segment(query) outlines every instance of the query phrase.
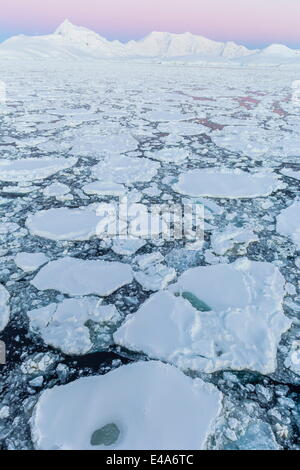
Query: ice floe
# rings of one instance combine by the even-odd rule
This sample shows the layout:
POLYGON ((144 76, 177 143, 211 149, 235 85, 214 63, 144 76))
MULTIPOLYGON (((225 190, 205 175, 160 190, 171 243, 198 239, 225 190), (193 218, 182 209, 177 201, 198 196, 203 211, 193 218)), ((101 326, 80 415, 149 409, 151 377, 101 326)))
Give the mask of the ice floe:
POLYGON ((93 168, 92 172, 94 177, 102 181, 109 181, 117 183, 131 184, 137 182, 149 182, 156 175, 160 165, 158 162, 154 162, 146 158, 134 158, 122 155, 112 155, 114 156, 107 157, 96 165, 93 168))
POLYGON ((10 160, 0 159, 0 180, 8 182, 28 182, 45 179, 58 172, 74 166, 77 162, 77 158, 55 158, 46 157, 42 158, 30 158, 14 160, 10 160))
POLYGON ((148 152, 147 151, 146 156, 153 159, 161 161, 163 163, 178 163, 182 162, 187 159, 190 154, 190 152, 181 148, 174 148, 170 147, 172 148, 165 148, 161 150, 152 152, 148 152))
POLYGON ((134 272, 134 277, 138 283, 142 286, 144 290, 151 291, 155 291, 166 288, 168 284, 176 278, 176 272, 174 268, 171 268, 163 264, 164 258, 159 252, 146 255, 141 255, 135 258, 135 262, 137 263, 139 269, 134 272))
POLYGON ((135 254, 139 249, 143 247, 146 243, 145 241, 141 239, 129 238, 127 239, 117 238, 113 240, 112 250, 117 254, 121 255, 128 256, 135 254))
POLYGON ((213 431, 215 421, 221 410, 221 402, 222 394, 212 385, 204 383, 201 379, 188 377, 174 367, 159 362, 149 361, 123 366, 105 375, 81 378, 67 385, 55 387, 43 392, 35 408, 31 423, 33 440, 36 448, 43 450, 81 450, 162 449, 204 449, 209 434, 213 431))
POLYGON ((300 249, 300 200, 296 200, 292 205, 285 209, 281 211, 277 218, 277 232, 291 239, 296 246, 299 251, 300 249))
MULTIPOLYGON (((66 299, 59 304, 53 303, 44 307, 27 312, 30 322, 30 329, 36 333, 40 334, 46 344, 59 349, 64 353, 68 355, 76 355, 87 354, 93 347, 87 322, 93 322, 103 327, 100 331, 104 336, 108 336, 108 328, 120 322, 121 316, 113 305, 101 306, 101 299, 94 297, 87 297, 79 299, 66 299)), ((107 342, 110 339, 105 338, 107 342)))
POLYGON ((41 266, 45 264, 49 261, 48 257, 43 253, 35 253, 21 252, 16 255, 14 260, 17 266, 25 272, 31 272, 36 270, 41 266))
POLYGON ((31 282, 37 289, 42 290, 53 289, 71 295, 87 295, 92 294, 102 296, 107 296, 123 286, 132 282, 133 279, 131 267, 127 264, 116 262, 110 262, 99 260, 85 260, 69 257, 65 257, 54 261, 52 261, 42 268, 31 282))
POLYGON ((217 198, 226 198, 230 199, 239 198, 254 198, 262 196, 267 196, 280 189, 285 188, 285 184, 281 182, 276 174, 262 172, 253 174, 237 170, 232 170, 226 169, 220 170, 217 168, 210 168, 208 169, 198 169, 187 172, 180 175, 178 182, 173 185, 173 188, 176 192, 194 197, 203 196, 217 198))
POLYGON ((220 232, 213 233, 211 240, 211 244, 213 252, 219 255, 224 255, 227 251, 231 249, 236 245, 240 245, 245 250, 249 244, 253 242, 258 241, 258 238, 251 229, 240 228, 231 226, 220 232))
POLYGON ((138 142, 131 134, 123 133, 124 134, 106 136, 102 135, 87 135, 77 136, 74 140, 72 146, 72 153, 76 155, 82 155, 96 157, 107 155, 111 156, 117 153, 122 153, 136 150, 138 142))
POLYGON ((1 331, 5 328, 8 323, 9 320, 10 310, 8 303, 10 297, 8 292, 5 287, 0 284, 0 331, 1 331))
POLYGON ((234 263, 221 265, 193 268, 187 271, 179 278, 177 283, 169 287, 169 291, 162 291, 153 295, 140 308, 137 313, 128 316, 125 322, 114 335, 115 342, 132 350, 144 352, 151 358, 156 358, 172 363, 185 370, 192 369, 210 373, 222 369, 232 369, 237 370, 248 369, 265 374, 273 372, 276 368, 276 356, 278 344, 283 333, 289 329, 291 322, 283 313, 282 303, 284 294, 284 279, 276 267, 264 262, 252 262, 246 259, 241 259, 234 263))
POLYGON ((26 226, 29 230, 31 234, 41 237, 53 240, 70 240, 77 241, 88 240, 96 235, 97 227, 102 218, 96 214, 97 205, 93 205, 76 209, 63 208, 55 208, 41 211, 29 216, 26 221, 26 226))
POLYGON ((97 182, 93 182, 86 185, 82 188, 85 193, 89 195, 94 195, 105 196, 109 195, 114 196, 123 196, 126 191, 124 185, 116 183, 111 182, 99 181, 95 181, 97 182))

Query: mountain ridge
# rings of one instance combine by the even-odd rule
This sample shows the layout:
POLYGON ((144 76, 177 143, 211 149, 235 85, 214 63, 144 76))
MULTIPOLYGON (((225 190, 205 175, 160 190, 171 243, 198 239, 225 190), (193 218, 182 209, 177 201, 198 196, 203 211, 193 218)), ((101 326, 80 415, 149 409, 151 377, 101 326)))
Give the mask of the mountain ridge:
POLYGON ((123 43, 117 40, 111 41, 86 27, 74 25, 67 18, 52 34, 39 36, 30 36, 20 35, 12 37, 0 44, 0 57, 12 58, 16 57, 37 58, 102 58, 116 58, 121 57, 126 58, 143 57, 168 59, 182 57, 200 57, 204 59, 229 60, 240 60, 247 63, 258 60, 258 62, 280 60, 281 56, 286 61, 300 58, 300 51, 289 48, 281 44, 273 44, 262 50, 257 49, 253 50, 247 48, 232 41, 222 42, 212 40, 200 35, 195 35, 191 33, 174 33, 154 31, 139 40, 133 40, 123 43))

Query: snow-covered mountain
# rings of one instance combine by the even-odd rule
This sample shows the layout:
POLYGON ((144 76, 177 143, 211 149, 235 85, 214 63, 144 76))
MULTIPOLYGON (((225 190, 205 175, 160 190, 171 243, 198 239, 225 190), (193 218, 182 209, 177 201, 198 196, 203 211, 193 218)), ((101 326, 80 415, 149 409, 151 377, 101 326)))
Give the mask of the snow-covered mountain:
POLYGON ((215 57, 234 58, 247 56, 256 52, 231 42, 226 43, 213 41, 201 36, 194 35, 190 33, 178 34, 159 32, 154 32, 139 41, 130 41, 124 45, 118 41, 109 41, 95 32, 83 27, 73 25, 70 21, 66 20, 50 35, 29 37, 22 35, 13 37, 0 44, 0 57, 18 57, 23 56, 37 58, 50 58, 59 57, 63 58, 90 57, 169 57, 189 56, 197 54, 209 57, 215 57))
POLYGON ((246 47, 237 45, 233 42, 222 43, 211 40, 201 36, 194 35, 190 33, 179 34, 175 34, 163 32, 153 32, 140 41, 130 41, 125 46, 129 54, 140 56, 165 57, 173 57, 194 55, 197 54, 207 56, 221 57, 230 58, 244 56, 251 54, 256 51, 249 51, 246 47))
POLYGON ((300 50, 291 49, 284 45, 280 44, 272 44, 264 49, 255 53, 250 56, 240 58, 239 61, 247 64, 273 65, 287 64, 292 63, 300 64, 300 50))
POLYGON ((13 37, 0 44, 0 58, 15 59, 25 58, 42 59, 56 58, 65 60, 83 58, 97 59, 101 58, 140 57, 169 59, 181 57, 190 60, 200 59, 206 61, 227 61, 232 59, 244 63, 275 63, 300 61, 300 51, 293 50, 283 45, 272 45, 263 50, 250 50, 233 42, 217 42, 198 35, 194 35, 190 33, 177 34, 164 32, 153 32, 142 39, 137 41, 133 40, 125 44, 118 41, 110 41, 95 32, 84 27, 76 26, 66 19, 56 30, 53 34, 41 36, 27 36, 21 35, 13 37))

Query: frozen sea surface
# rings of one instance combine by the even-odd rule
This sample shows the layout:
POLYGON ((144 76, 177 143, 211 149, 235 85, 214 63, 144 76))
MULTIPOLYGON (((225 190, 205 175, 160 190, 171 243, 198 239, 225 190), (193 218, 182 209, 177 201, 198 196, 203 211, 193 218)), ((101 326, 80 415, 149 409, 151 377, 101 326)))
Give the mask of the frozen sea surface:
POLYGON ((111 61, 79 62, 75 65, 55 62, 17 63, 13 60, 0 63, 1 80, 6 83, 7 99, 0 107, 0 339, 6 343, 7 361, 1 368, 0 401, 0 449, 63 448, 125 448, 299 449, 300 324, 299 181, 300 109, 293 97, 293 81, 299 79, 299 69, 291 67, 206 67, 119 60, 111 61), (97 237, 97 227, 102 216, 97 213, 98 203, 118 203, 120 197, 132 204, 204 204, 205 229, 204 242, 140 237, 133 239, 97 237), (50 421, 55 411, 60 419, 57 433, 50 421))

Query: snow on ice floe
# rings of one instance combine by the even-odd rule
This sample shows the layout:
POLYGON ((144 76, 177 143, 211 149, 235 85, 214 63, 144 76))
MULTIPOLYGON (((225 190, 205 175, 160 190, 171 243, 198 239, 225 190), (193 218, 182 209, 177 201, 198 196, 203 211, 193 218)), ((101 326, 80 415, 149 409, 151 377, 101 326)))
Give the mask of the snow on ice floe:
POLYGON ((196 370, 210 373, 224 369, 242 370, 247 369, 266 374, 274 372, 276 368, 276 354, 281 335, 291 327, 291 321, 284 315, 282 305, 285 282, 277 267, 265 262, 253 262, 246 259, 241 259, 232 264, 227 264, 193 268, 188 270, 179 278, 177 283, 169 287, 169 291, 161 291, 151 296, 135 314, 129 315, 124 323, 114 335, 115 342, 131 350, 143 352, 152 358, 156 358, 173 364, 184 370, 196 370))
POLYGON ((239 170, 235 170, 212 168, 207 169, 196 169, 180 174, 178 182, 173 185, 173 188, 176 192, 194 197, 203 196, 217 198, 226 198, 230 199, 239 198, 254 198, 262 196, 267 196, 278 190, 287 186, 280 180, 276 174, 262 171, 262 172, 253 174, 239 170))
POLYGON ((59 304, 53 303, 47 306, 27 312, 30 322, 30 327, 33 332, 40 334, 46 344, 58 349, 68 355, 78 355, 87 354, 93 347, 87 322, 93 322, 101 327, 97 335, 102 334, 102 340, 105 345, 110 342, 109 329, 120 321, 121 317, 114 305, 101 305, 101 300, 97 297, 87 297, 76 299, 66 299, 59 304))
POLYGON ((283 209, 277 218, 277 232, 291 239, 296 246, 299 251, 300 249, 300 200, 296 200, 292 205, 285 209, 283 209))
POLYGON ((16 255, 14 260, 16 265, 25 272, 32 272, 36 270, 40 267, 45 264, 49 261, 49 258, 43 253, 37 253, 21 252, 16 255))
POLYGON ((156 151, 150 152, 146 152, 146 157, 152 158, 156 160, 160 161, 163 163, 178 163, 182 162, 187 159, 190 154, 189 150, 187 150, 180 148, 164 148, 164 149, 156 151))
POLYGON ((124 133, 123 134, 113 135, 103 136, 105 135, 93 135, 89 134, 75 137, 72 147, 72 154, 79 155, 95 157, 97 158, 105 155, 112 156, 115 154, 125 153, 125 152, 137 150, 138 141, 130 134, 124 133))
POLYGON ((104 375, 81 378, 69 384, 52 388, 43 392, 35 408, 31 424, 33 441, 37 449, 45 450, 50 449, 72 450, 131 449, 204 449, 209 434, 213 432, 216 419, 220 413, 222 395, 215 386, 205 383, 200 379, 188 377, 172 366, 155 361, 139 362, 121 367, 104 375))
POLYGON ((63 208, 55 208, 41 211, 29 216, 26 221, 26 226, 29 230, 31 234, 41 237, 53 240, 58 240, 81 241, 88 240, 96 235, 97 227, 102 218, 96 214, 97 205, 93 204, 89 206, 76 209, 63 208))
POLYGON ((113 242, 112 249, 115 253, 120 255, 129 256, 134 254, 146 244, 147 243, 143 240, 138 238, 127 238, 129 239, 115 238, 117 239, 113 239, 113 242))
POLYGON ((227 251, 231 249, 237 244, 242 245, 244 249, 251 243, 259 240, 258 238, 251 229, 241 228, 232 226, 228 226, 224 231, 212 233, 211 242, 213 252, 219 255, 224 255, 227 251))
POLYGON ((48 186, 43 190, 43 194, 47 197, 56 197, 58 200, 61 199, 63 200, 70 197, 68 194, 70 192, 70 188, 66 185, 62 183, 56 182, 48 186))
POLYGON ((149 182, 156 174, 161 165, 157 162, 154 162, 146 158, 134 158, 122 155, 113 155, 106 158, 93 167, 92 173, 94 177, 102 181, 110 181, 116 183, 120 183, 129 184, 137 182, 149 182))
POLYGON ((144 290, 151 291, 155 291, 166 288, 168 284, 176 278, 176 272, 174 268, 170 268, 163 264, 164 258, 160 252, 150 254, 137 256, 134 260, 138 267, 138 268, 134 273, 134 277, 137 282, 142 286, 144 290))
POLYGON ((14 160, 10 160, 0 159, 0 180, 7 182, 28 182, 45 179, 58 172, 74 166, 77 162, 77 158, 55 158, 46 157, 42 158, 30 158, 14 160))
POLYGON ((106 195, 117 196, 121 196, 125 194, 126 190, 126 188, 121 184, 111 182, 101 181, 95 181, 97 182, 93 182, 86 185, 82 188, 85 193, 89 195, 108 196, 106 195))
POLYGON ((8 303, 10 297, 8 292, 5 288, 5 287, 0 284, 0 331, 1 331, 5 328, 8 323, 9 320, 10 310, 8 303))
POLYGON ((201 124, 197 124, 193 122, 176 122, 176 124, 172 123, 164 123, 159 125, 158 130, 163 133, 167 133, 172 135, 174 139, 178 136, 194 136, 206 133, 210 130, 207 127, 201 124))
POLYGON ((147 113, 143 114, 143 118, 150 121, 154 122, 185 121, 195 117, 195 115, 191 114, 182 113, 174 111, 154 110, 156 111, 151 111, 147 113))
POLYGON ((116 262, 109 262, 101 260, 85 260, 69 257, 65 257, 54 261, 52 261, 42 268, 31 282, 37 289, 42 290, 53 289, 69 295, 88 295, 92 294, 102 296, 107 296, 127 284, 131 283, 133 279, 131 267, 127 264, 116 262))

